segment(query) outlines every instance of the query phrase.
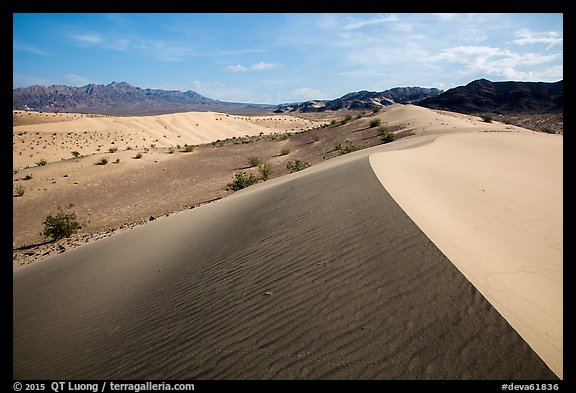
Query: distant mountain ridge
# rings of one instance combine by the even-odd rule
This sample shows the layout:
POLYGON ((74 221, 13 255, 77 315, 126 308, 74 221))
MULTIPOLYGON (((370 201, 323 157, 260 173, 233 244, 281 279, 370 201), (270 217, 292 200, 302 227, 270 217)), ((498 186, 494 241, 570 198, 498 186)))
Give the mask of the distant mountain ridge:
POLYGON ((55 85, 47 87, 37 85, 13 90, 13 109, 30 110, 54 112, 91 113, 113 115, 148 115, 192 111, 215 111, 246 114, 266 111, 274 109, 274 105, 267 105, 223 102, 205 97, 191 90, 185 92, 177 91, 135 87, 125 82, 113 82, 107 85, 101 85, 91 84, 80 87, 73 87, 62 85, 55 85))
POLYGON ((517 82, 513 81, 499 82, 494 82, 484 79, 478 79, 466 85, 453 88, 435 97, 427 98, 416 103, 418 105, 434 109, 441 109, 470 114, 484 113, 505 114, 536 113, 555 113, 563 111, 563 80, 554 83, 544 82, 517 82))
POLYGON ((553 83, 541 82, 494 82, 484 79, 479 79, 468 84, 444 91, 434 88, 410 87, 398 87, 380 92, 364 91, 353 92, 332 100, 311 100, 303 102, 273 105, 224 102, 208 98, 190 90, 186 92, 135 87, 125 82, 113 82, 107 85, 90 84, 80 87, 57 85, 46 87, 37 85, 13 90, 13 109, 55 112, 88 113, 111 115, 147 115, 194 111, 212 111, 236 114, 316 112, 345 110, 370 110, 387 106, 395 103, 414 104, 434 109, 441 109, 470 114, 486 113, 503 114, 538 113, 561 113, 563 109, 563 81, 553 83))
POLYGON ((380 92, 362 91, 349 93, 339 98, 332 100, 312 100, 299 103, 291 103, 278 105, 274 111, 275 113, 298 112, 321 112, 329 110, 335 111, 343 109, 356 110, 369 110, 386 106, 396 103, 400 103, 407 104, 416 102, 429 97, 436 97, 443 91, 435 88, 409 87, 398 87, 380 92))

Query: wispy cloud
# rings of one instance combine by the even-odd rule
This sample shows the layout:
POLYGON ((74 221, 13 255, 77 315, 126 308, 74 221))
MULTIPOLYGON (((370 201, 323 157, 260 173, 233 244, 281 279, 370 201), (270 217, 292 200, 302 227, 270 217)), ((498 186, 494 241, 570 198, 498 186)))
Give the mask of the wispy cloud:
POLYGON ((98 44, 103 42, 103 39, 99 33, 95 32, 90 32, 74 33, 70 32, 66 34, 67 38, 72 41, 84 44, 98 44))
POLYGON ((226 67, 225 66, 225 71, 228 72, 246 72, 250 70, 246 67, 242 65, 231 65, 226 67))
POLYGON ((517 80, 527 80, 542 77, 544 74, 553 79, 562 79, 562 69, 557 67, 550 68, 543 70, 523 70, 527 67, 535 66, 553 62, 562 59, 562 53, 547 54, 531 53, 518 53, 506 49, 484 46, 461 46, 442 50, 439 54, 428 57, 428 60, 434 62, 442 62, 459 63, 465 65, 461 73, 480 74, 502 78, 517 80))
POLYGON ((43 56, 47 55, 47 52, 42 49, 41 49, 36 46, 22 42, 18 41, 13 41, 13 49, 15 50, 27 52, 34 54, 43 56))
POLYGON ((555 45, 563 43, 563 37, 561 33, 556 32, 552 31, 548 32, 533 32, 527 29, 523 29, 515 32, 513 34, 516 38, 512 42, 516 44, 523 45, 537 44, 539 43, 548 44, 547 50, 555 45))
POLYGON ((341 27, 345 30, 353 30, 362 28, 366 26, 398 21, 398 17, 394 15, 385 15, 377 17, 366 19, 354 17, 347 18, 346 23, 341 27))
POLYGON ((254 64, 249 68, 254 71, 268 70, 273 69, 280 68, 282 64, 276 63, 271 63, 259 62, 254 64))
POLYGON ((278 63, 257 62, 248 67, 240 64, 227 66, 225 69, 226 72, 238 72, 259 71, 275 69, 282 67, 282 65, 278 63))

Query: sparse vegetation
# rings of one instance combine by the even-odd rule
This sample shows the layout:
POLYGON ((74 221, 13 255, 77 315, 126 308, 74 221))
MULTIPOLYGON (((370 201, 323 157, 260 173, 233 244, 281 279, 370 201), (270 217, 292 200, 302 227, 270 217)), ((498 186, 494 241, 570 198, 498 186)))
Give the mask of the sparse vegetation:
POLYGON ((42 233, 45 237, 56 241, 65 238, 69 237, 80 229, 81 229, 81 226, 77 219, 77 216, 74 212, 70 213, 65 213, 59 210, 59 212, 54 216, 48 215, 44 221, 44 229, 42 233))
POLYGON ((381 133, 382 141, 382 143, 387 143, 391 142, 395 140, 395 135, 393 132, 387 131, 385 131, 381 133))
POLYGON ((195 147, 194 145, 185 144, 184 147, 184 151, 187 152, 193 152, 195 147))
POLYGON ((492 117, 491 115, 487 114, 484 114, 480 115, 480 116, 484 122, 489 123, 491 123, 493 118, 492 117))
POLYGON ((109 150, 110 153, 114 153, 119 149, 116 147, 110 147, 109 150))
POLYGON ((349 122, 352 118, 352 116, 351 115, 347 115, 344 119, 341 120, 341 124, 343 125, 349 122))
POLYGON ((19 197, 20 197, 24 195, 25 191, 25 189, 23 185, 19 184, 17 186, 16 184, 14 191, 14 195, 12 196, 19 197))
POLYGON ((80 156, 80 153, 77 151, 72 151, 72 152, 71 154, 76 158, 80 156))
POLYGON ((310 166, 309 162, 304 162, 300 160, 295 160, 294 164, 290 161, 289 160, 286 166, 286 168, 291 171, 289 172, 291 173, 295 172, 300 171, 310 166))
POLYGON ((280 155, 288 155, 290 152, 291 151, 287 148, 283 148, 282 150, 281 148, 280 155))
POLYGON ((361 149, 348 140, 346 140, 343 144, 337 143, 335 146, 335 151, 336 151, 343 155, 343 154, 347 154, 361 149))
POLYGON ((24 180, 30 180, 34 177, 33 176, 32 174, 30 174, 26 175, 23 179, 24 180))
POLYGON ((36 165, 39 166, 45 166, 47 164, 47 160, 45 159, 40 159, 37 163, 36 161, 36 165))
POLYGON ((318 134, 314 134, 312 137, 314 141, 314 142, 318 142, 320 140, 320 136, 318 134))
POLYGON ((369 124, 371 129, 375 127, 380 126, 381 122, 381 119, 377 118, 375 118, 371 120, 369 124))
POLYGON ((118 158, 112 163, 117 164, 120 162, 120 158, 118 158))
POLYGON ((261 179, 264 181, 268 180, 269 177, 272 172, 272 168, 270 164, 265 162, 262 162, 258 167, 259 171, 261 175, 261 179))
POLYGON ((107 157, 103 157, 99 159, 96 163, 96 165, 106 165, 108 163, 108 159, 107 157))
POLYGON ((248 164, 252 167, 258 166, 258 165, 262 163, 262 159, 256 156, 252 155, 253 156, 248 157, 248 164))
POLYGON ((175 150, 173 146, 170 146, 168 149, 168 154, 173 154, 175 150))
POLYGON ((143 156, 144 155, 140 152, 139 152, 133 157, 136 159, 141 159, 143 156))
POLYGON ((242 171, 236 173, 233 181, 227 184, 227 189, 235 191, 248 187, 258 182, 258 178, 253 174, 242 171))

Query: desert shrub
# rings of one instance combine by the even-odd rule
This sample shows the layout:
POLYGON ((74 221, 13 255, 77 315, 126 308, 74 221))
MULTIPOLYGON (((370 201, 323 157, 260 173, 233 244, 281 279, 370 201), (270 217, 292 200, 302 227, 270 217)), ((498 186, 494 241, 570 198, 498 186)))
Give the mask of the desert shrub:
POLYGON ((133 157, 136 159, 141 159, 143 156, 144 155, 140 152, 139 152, 133 157))
POLYGON ((388 128, 385 126, 380 126, 377 131, 378 131, 379 135, 382 136, 386 134, 387 132, 388 134, 388 128))
POLYGON ((39 166, 45 166, 47 164, 47 160, 43 159, 40 159, 37 163, 36 161, 36 165, 39 166))
POLYGON ((257 183, 259 179, 255 175, 251 174, 242 171, 236 173, 233 181, 227 184, 227 189, 235 191, 245 188, 257 183))
POLYGON ((300 171, 310 166, 309 162, 303 162, 300 160, 295 160, 294 164, 290 161, 287 162, 286 168, 290 170, 290 173, 300 171))
POLYGON ((261 179, 265 181, 268 180, 269 177, 272 172, 272 168, 270 164, 265 162, 262 162, 258 167, 259 171, 261 175, 261 179))
POLYGON ((72 154, 75 158, 76 156, 76 158, 80 156, 80 153, 77 151, 72 151, 71 155, 72 154))
POLYGON ((290 152, 290 150, 286 148, 283 148, 282 150, 281 148, 280 155, 288 155, 290 152))
POLYGON ((371 129, 372 128, 379 126, 381 123, 381 119, 377 118, 373 119, 372 119, 369 124, 371 129))
POLYGON ((110 147, 109 150, 110 153, 114 153, 119 149, 116 147, 110 147))
POLYGON ((349 122, 352 118, 352 116, 351 115, 347 115, 344 119, 341 120, 341 124, 343 125, 349 122))
POLYGON ((488 114, 482 114, 484 115, 480 115, 480 116, 484 122, 489 123, 493 122, 492 121, 492 116, 488 114))
POLYGON ((320 136, 316 134, 315 133, 312 137, 315 142, 318 142, 320 140, 320 136))
POLYGON ((374 113, 378 113, 379 112, 381 108, 377 107, 373 108, 372 112, 374 113))
POLYGON ((26 175, 23 179, 24 180, 30 180, 34 177, 33 176, 32 174, 30 174, 26 175))
POLYGON ((118 158, 112 163, 118 164, 120 162, 120 158, 118 158))
POLYGON ((20 197, 24 195, 25 191, 25 187, 20 184, 19 184, 15 186, 14 196, 16 197, 20 197))
POLYGON ((382 143, 387 143, 391 142, 395 140, 395 134, 392 132, 387 131, 381 134, 382 138, 382 143))
POLYGON ((106 165, 108 163, 108 159, 107 157, 103 157, 99 159, 96 163, 96 165, 106 165))
POLYGON ((192 145, 185 144, 184 147, 184 151, 187 152, 193 152, 193 151, 195 147, 196 146, 192 145))
POLYGON ((549 127, 544 127, 542 130, 543 132, 551 134, 557 134, 555 133, 557 132, 549 127))
POLYGON ((54 240, 57 240, 69 237, 80 229, 82 229, 75 213, 65 213, 60 211, 54 216, 48 215, 44 221, 44 229, 42 234, 47 238, 54 240))
POLYGON ((251 167, 257 166, 258 165, 262 163, 262 160, 258 157, 253 155, 249 157, 248 158, 248 162, 251 167))
POLYGON ((331 120, 330 123, 332 125, 336 123, 336 120, 331 120))
POLYGON ((173 154, 175 150, 173 146, 170 146, 168 149, 168 154, 173 154))
POLYGON ((348 140, 346 140, 343 144, 337 143, 335 146, 335 150, 339 152, 341 154, 347 154, 361 149, 348 140))

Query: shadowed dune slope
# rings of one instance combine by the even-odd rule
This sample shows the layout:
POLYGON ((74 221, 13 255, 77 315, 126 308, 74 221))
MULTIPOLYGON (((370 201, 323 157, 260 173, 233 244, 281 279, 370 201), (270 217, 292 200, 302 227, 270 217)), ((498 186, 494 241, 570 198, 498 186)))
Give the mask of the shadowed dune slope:
POLYGON ((285 179, 254 186, 223 199, 81 247, 14 272, 13 378, 90 379, 461 379, 555 379, 555 375, 496 310, 418 228, 388 194, 372 171, 367 154, 352 154, 339 164, 301 172, 285 179))

